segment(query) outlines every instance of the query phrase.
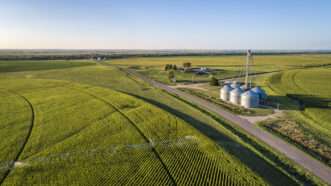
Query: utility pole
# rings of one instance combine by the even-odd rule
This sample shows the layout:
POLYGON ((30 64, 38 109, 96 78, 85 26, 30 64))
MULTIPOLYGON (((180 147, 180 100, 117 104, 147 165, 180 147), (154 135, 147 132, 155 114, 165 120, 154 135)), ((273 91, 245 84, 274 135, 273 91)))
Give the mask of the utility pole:
POLYGON ((249 85, 249 68, 251 57, 252 55, 251 50, 247 50, 246 61, 246 68, 245 81, 245 85, 246 89, 250 88, 249 85))

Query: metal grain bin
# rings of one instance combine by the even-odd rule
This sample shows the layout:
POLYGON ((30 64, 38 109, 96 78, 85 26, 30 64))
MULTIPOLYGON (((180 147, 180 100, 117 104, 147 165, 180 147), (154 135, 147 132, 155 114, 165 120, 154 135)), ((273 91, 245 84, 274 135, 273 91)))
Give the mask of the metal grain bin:
POLYGON ((259 106, 259 100, 260 102, 259 96, 258 94, 251 90, 249 90, 245 92, 241 95, 241 106, 245 107, 246 108, 255 108, 259 106))
POLYGON ((227 84, 223 86, 220 90, 220 99, 224 101, 229 101, 230 99, 230 92, 233 90, 231 86, 227 84))
POLYGON ((261 100, 265 100, 267 97, 267 95, 264 90, 257 86, 257 87, 252 88, 251 90, 257 94, 258 94, 258 95, 260 99, 261 100))
POLYGON ((231 84, 231 86, 233 89, 238 88, 240 87, 240 83, 236 82, 238 81, 233 81, 231 84))
POLYGON ((237 105, 240 105, 241 97, 241 95, 243 92, 241 88, 237 88, 233 89, 230 93, 230 102, 237 105))

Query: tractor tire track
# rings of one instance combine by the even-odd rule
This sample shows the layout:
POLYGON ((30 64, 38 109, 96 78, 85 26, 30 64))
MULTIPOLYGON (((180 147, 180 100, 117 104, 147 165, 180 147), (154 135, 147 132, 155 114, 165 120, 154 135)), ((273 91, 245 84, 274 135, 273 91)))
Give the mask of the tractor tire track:
POLYGON ((31 117, 29 130, 27 135, 24 141, 23 142, 22 146, 17 154, 13 160, 10 164, 7 171, 5 173, 3 177, 0 181, 0 185, 3 185, 4 182, 10 173, 13 168, 14 168, 15 164, 19 159, 25 148, 25 147, 29 140, 31 136, 32 132, 34 126, 35 116, 36 115, 32 104, 26 97, 13 91, 5 90, 8 92, 19 97, 25 101, 23 102, 26 102, 31 111, 31 117))
MULTIPOLYGON (((84 93, 100 101, 113 108, 119 113, 126 119, 127 119, 132 126, 137 130, 139 134, 143 137, 145 141, 151 144, 151 142, 149 139, 137 125, 134 121, 132 121, 129 117, 113 104, 103 98, 97 96, 86 91, 75 88, 76 90, 84 93)), ((150 146, 153 148, 151 148, 156 157, 158 158, 161 164, 167 173, 173 184, 173 185, 177 185, 176 182, 161 157, 157 151, 154 146, 150 146)))

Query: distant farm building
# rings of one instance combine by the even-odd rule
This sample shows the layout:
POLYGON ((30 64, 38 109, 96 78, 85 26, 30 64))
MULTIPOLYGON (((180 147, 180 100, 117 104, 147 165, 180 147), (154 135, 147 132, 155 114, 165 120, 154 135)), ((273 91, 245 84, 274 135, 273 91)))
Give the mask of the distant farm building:
POLYGON ((211 70, 205 67, 201 67, 199 68, 183 68, 183 71, 186 72, 191 72, 196 74, 199 75, 209 74, 211 71, 211 70))
POLYGON ((91 57, 91 59, 97 61, 101 61, 106 60, 106 57, 98 56, 95 56, 91 57))

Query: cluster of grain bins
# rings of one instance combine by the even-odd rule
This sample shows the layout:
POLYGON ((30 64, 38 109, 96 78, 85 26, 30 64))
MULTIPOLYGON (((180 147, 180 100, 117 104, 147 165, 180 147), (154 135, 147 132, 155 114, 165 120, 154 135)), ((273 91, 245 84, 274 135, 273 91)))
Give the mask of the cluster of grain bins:
POLYGON ((262 102, 267 98, 267 94, 259 87, 255 87, 250 89, 245 88, 248 87, 245 85, 241 86, 240 83, 233 81, 235 82, 229 83, 227 83, 221 88, 220 93, 220 98, 224 101, 229 102, 233 104, 242 106, 246 108, 254 108, 259 107, 262 102))
POLYGON ((251 64, 253 60, 253 54, 251 50, 247 50, 246 62, 245 69, 245 82, 242 86, 239 82, 235 81, 225 81, 224 85, 221 89, 220 92, 220 96, 221 100, 229 102, 236 105, 240 105, 246 108, 255 108, 260 106, 260 105, 267 97, 266 93, 259 87, 250 88, 252 84, 252 79, 250 75, 249 74, 251 64))

